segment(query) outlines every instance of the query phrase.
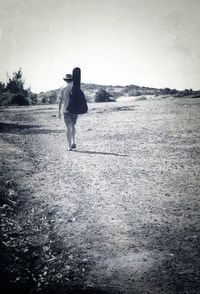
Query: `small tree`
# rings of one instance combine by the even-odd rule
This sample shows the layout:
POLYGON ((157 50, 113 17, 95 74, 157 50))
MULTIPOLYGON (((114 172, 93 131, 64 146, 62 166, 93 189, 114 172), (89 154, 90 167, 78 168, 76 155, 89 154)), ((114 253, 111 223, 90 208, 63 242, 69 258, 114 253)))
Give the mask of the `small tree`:
POLYGON ((21 67, 17 72, 13 72, 13 76, 11 78, 8 74, 8 82, 6 86, 6 90, 12 92, 10 93, 17 94, 28 95, 28 90, 25 90, 24 87, 24 80, 22 78, 22 72, 21 67))
POLYGON ((47 97, 43 96, 41 100, 42 103, 45 104, 47 103, 47 97))
POLYGON ((14 94, 11 99, 10 102, 11 105, 17 105, 21 106, 26 105, 30 105, 31 103, 30 99, 29 98, 24 96, 21 94, 14 94))
POLYGON ((170 95, 174 95, 177 94, 178 91, 175 89, 171 89, 170 91, 170 95))
POLYGON ((56 102, 57 96, 55 92, 53 93, 49 96, 49 104, 54 104, 56 102))
POLYGON ((170 88, 166 88, 163 90, 163 94, 166 95, 170 94, 170 88))
POLYGON ((184 95, 188 96, 189 95, 193 94, 193 90, 191 89, 185 89, 184 91, 184 95))
POLYGON ((7 91, 6 90, 5 84, 1 82, 0 83, 0 93, 7 91))
POLYGON ((110 99, 112 96, 110 93, 105 90, 105 89, 102 88, 98 90, 95 95, 95 102, 107 102, 112 101, 114 100, 110 99))
POLYGON ((11 77, 8 74, 8 81, 6 85, 6 86, 2 83, 0 81, 0 93, 3 93, 4 95, 1 100, 5 105, 15 104, 20 105, 25 105, 36 104, 37 102, 37 95, 31 92, 30 89, 24 89, 24 81, 22 76, 22 72, 21 67, 18 71, 14 72, 13 73, 11 77), (10 97, 9 99, 7 98, 10 97))

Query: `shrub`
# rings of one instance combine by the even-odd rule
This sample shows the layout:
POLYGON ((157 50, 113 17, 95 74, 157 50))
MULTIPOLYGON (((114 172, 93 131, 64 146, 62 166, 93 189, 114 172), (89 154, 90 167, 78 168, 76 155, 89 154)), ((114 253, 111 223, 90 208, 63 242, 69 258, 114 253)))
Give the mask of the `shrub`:
POLYGON ((134 90, 130 90, 130 92, 128 92, 128 96, 140 96, 141 94, 141 92, 135 89, 134 90))
POLYGON ((109 98, 113 97, 112 96, 110 93, 105 90, 105 89, 102 88, 96 92, 95 97, 95 102, 106 102, 115 101, 109 98))
POLYGON ((170 91, 170 95, 174 95, 177 94, 178 91, 175 89, 171 89, 170 91))
POLYGON ((50 95, 49 100, 49 104, 54 104, 56 101, 57 100, 57 96, 55 92, 54 92, 50 95))
POLYGON ((33 93, 29 91, 28 96, 28 97, 31 102, 31 104, 36 105, 37 103, 37 94, 33 93))
POLYGON ((13 94, 8 91, 0 93, 0 105, 6 106, 7 105, 11 105, 11 101, 13 96, 13 94))
POLYGON ((24 96, 28 96, 28 90, 25 90, 24 87, 24 80, 22 78, 22 72, 21 67, 17 72, 13 72, 13 76, 11 78, 8 74, 8 82, 6 86, 6 90, 9 91, 14 94, 23 94, 24 96))
POLYGON ((41 102, 42 104, 46 104, 48 101, 47 97, 43 96, 41 100, 41 102))
POLYGON ((7 91, 6 90, 5 84, 1 82, 0 83, 0 93, 7 91))
POLYGON ((20 105, 18 106, 28 105, 32 104, 31 101, 28 96, 26 97, 21 94, 14 94, 11 99, 10 102, 11 105, 20 105))
POLYGON ((24 81, 22 78, 22 72, 21 67, 18 71, 13 73, 11 78, 8 74, 8 80, 7 85, 6 85, 1 82, 0 83, 0 105, 13 105, 11 104, 20 105, 26 105, 37 104, 37 95, 31 92, 30 89, 24 89, 24 81))
POLYGON ((163 90, 163 94, 165 95, 169 95, 170 93, 170 88, 166 88, 164 89, 163 90))

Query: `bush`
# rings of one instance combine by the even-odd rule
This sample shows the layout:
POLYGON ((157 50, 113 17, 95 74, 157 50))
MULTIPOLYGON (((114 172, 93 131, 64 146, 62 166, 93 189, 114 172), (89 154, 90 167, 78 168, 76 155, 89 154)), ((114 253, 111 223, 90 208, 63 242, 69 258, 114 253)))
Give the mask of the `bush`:
POLYGON ((47 97, 43 96, 41 100, 41 102, 42 104, 46 104, 48 101, 47 97))
POLYGON ((22 79, 22 72, 21 67, 17 72, 13 72, 13 74, 11 78, 8 74, 8 82, 6 86, 6 90, 9 91, 14 94, 20 94, 27 95, 28 93, 28 91, 24 89, 24 81, 22 79))
POLYGON ((37 103, 37 94, 35 94, 29 91, 28 97, 31 102, 31 104, 36 105, 37 103))
POLYGON ((11 99, 10 104, 13 105, 17 105, 21 106, 26 105, 30 105, 32 104, 30 99, 28 98, 30 97, 26 97, 20 94, 14 94, 11 99))
POLYGON ((141 94, 141 92, 135 89, 134 90, 130 90, 130 92, 128 92, 128 95, 129 97, 134 96, 140 96, 141 94))
POLYGON ((171 89, 170 91, 170 95, 174 95, 177 94, 178 91, 175 89, 171 89))
POLYGON ((2 93, 6 91, 6 88, 4 83, 0 82, 0 93, 2 93))
POLYGON ((49 100, 49 104, 54 104, 56 101, 57 100, 57 96, 55 92, 54 92, 50 95, 49 100))
POLYGON ((111 94, 104 89, 101 89, 97 91, 95 95, 95 102, 106 102, 115 101, 109 98, 113 97, 112 96, 111 94))
POLYGON ((42 93, 42 91, 38 96, 38 103, 47 104, 52 104, 57 103, 57 95, 56 91, 50 91, 46 93, 42 93))
POLYGON ((163 94, 165 95, 169 95, 170 93, 170 88, 166 88, 164 89, 163 90, 163 94))
POLYGON ((1 82, 0 83, 0 105, 11 105, 13 104, 23 106, 21 105, 26 105, 37 104, 37 95, 31 92, 30 89, 24 89, 24 81, 22 78, 22 74, 21 67, 18 71, 13 73, 12 77, 11 78, 8 74, 8 80, 7 85, 6 85, 1 82))
POLYGON ((11 101, 13 97, 13 94, 8 91, 0 93, 0 105, 6 106, 7 105, 11 105, 11 101))

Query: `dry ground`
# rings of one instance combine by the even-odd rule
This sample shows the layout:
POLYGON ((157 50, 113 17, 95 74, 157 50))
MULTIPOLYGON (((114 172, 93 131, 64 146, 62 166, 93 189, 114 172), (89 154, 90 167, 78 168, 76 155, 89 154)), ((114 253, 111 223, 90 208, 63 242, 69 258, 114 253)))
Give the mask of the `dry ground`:
POLYGON ((89 113, 80 117, 77 124, 77 151, 67 152, 64 122, 57 118, 57 105, 50 106, 16 107, 1 109, 1 200, 0 206, 1 222, 1 289, 14 293, 18 290, 22 293, 184 293, 200 293, 200 259, 199 255, 200 235, 199 223, 200 219, 200 187, 199 182, 200 160, 200 99, 167 99, 151 101, 124 101, 89 105, 89 113))

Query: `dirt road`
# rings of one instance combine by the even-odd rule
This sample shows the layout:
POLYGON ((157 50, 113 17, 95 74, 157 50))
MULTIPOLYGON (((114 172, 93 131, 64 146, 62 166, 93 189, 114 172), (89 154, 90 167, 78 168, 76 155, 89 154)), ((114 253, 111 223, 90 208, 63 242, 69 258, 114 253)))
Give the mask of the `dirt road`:
POLYGON ((5 201, 1 203, 2 259, 1 275, 4 281, 3 286, 14 291, 18 289, 27 293, 78 293, 200 293, 200 263, 199 251, 200 191, 199 179, 200 163, 200 116, 200 99, 167 99, 159 100, 89 104, 89 113, 80 117, 77 124, 77 150, 72 152, 67 151, 64 121, 57 118, 57 105, 1 109, 1 171, 1 180, 5 201))

